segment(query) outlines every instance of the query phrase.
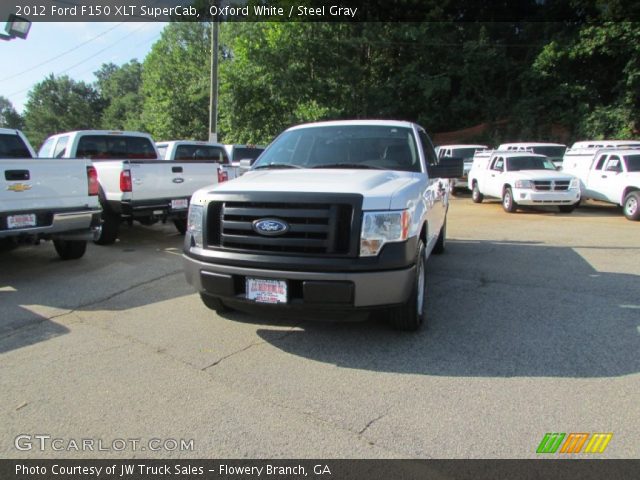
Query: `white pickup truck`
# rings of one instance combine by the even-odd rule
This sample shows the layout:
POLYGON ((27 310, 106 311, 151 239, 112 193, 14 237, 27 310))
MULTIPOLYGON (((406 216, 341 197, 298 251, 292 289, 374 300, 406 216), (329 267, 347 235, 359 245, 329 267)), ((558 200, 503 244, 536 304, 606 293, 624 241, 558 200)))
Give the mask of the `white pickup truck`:
POLYGON ((209 142, 190 140, 172 140, 168 141, 156 142, 156 147, 161 158, 165 160, 180 161, 195 161, 208 162, 216 173, 219 182, 227 181, 236 177, 236 170, 232 166, 225 145, 209 142))
POLYGON ((74 159, 63 160, 47 158, 35 158, 35 152, 20 131, 9 129, 0 129, 0 170, 2 177, 0 187, 0 243, 10 247, 22 243, 38 243, 42 240, 52 240, 58 254, 63 260, 80 258, 85 254, 87 241, 93 239, 100 227, 100 207, 98 199, 97 173, 90 161, 74 159))
POLYGON ((186 280, 196 288, 206 306, 219 311, 226 309, 279 308, 334 311, 389 308, 391 322, 397 329, 416 330, 425 318, 426 261, 430 254, 444 252, 449 201, 446 178, 461 177, 462 160, 438 160, 429 137, 420 126, 408 122, 377 120, 352 120, 299 125, 286 130, 264 152, 249 172, 236 180, 196 192, 192 199, 184 251, 186 280))
POLYGON ((630 220, 640 220, 640 145, 634 148, 577 149, 573 149, 567 152, 564 159, 563 170, 576 176, 580 179, 582 198, 592 199, 612 203, 622 206, 625 217, 630 220))
POLYGON ((172 220, 180 233, 185 232, 188 205, 192 193, 203 186, 214 184, 218 181, 216 169, 210 163, 197 160, 168 161, 160 158, 150 135, 138 132, 87 130, 59 134, 49 137, 40 149, 39 155, 61 158, 82 158, 91 159, 97 171, 100 188, 100 199, 103 209, 103 225, 96 243, 104 245, 116 242, 120 221, 125 220, 131 223, 136 220, 145 225, 172 220))
POLYGON ((498 151, 478 152, 468 176, 472 191, 472 200, 476 203, 481 203, 485 196, 500 198, 504 210, 509 213, 515 212, 519 206, 558 206, 560 212, 569 213, 573 211, 580 202, 580 188, 578 179, 571 175, 557 171, 553 163, 546 156, 524 152, 498 151))

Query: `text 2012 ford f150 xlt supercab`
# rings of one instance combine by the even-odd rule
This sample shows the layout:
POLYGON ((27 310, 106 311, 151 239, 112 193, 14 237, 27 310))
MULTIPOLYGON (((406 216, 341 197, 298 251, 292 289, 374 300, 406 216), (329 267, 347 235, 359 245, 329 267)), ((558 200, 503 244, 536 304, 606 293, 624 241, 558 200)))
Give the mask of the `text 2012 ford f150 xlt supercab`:
POLYGON ((190 206, 184 258, 187 279, 198 291, 207 306, 218 311, 260 304, 275 308, 354 310, 390 307, 390 318, 396 329, 415 330, 423 323, 425 308, 425 266, 428 255, 444 251, 448 205, 447 178, 461 177, 462 160, 454 160, 439 165, 432 143, 421 127, 410 122, 362 120, 305 124, 288 129, 271 144, 248 173, 236 180, 195 192, 190 206))

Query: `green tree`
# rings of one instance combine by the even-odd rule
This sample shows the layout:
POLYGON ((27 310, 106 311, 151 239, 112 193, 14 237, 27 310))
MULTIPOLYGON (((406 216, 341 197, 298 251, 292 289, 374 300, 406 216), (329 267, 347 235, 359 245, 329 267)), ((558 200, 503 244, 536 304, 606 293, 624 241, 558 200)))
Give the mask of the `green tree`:
POLYGON ((23 128, 24 124, 22 116, 17 112, 10 101, 6 97, 0 96, 0 127, 6 128, 21 129, 23 128))
POLYGON ((142 114, 143 98, 141 93, 142 79, 142 65, 135 59, 121 66, 117 66, 113 63, 105 64, 95 73, 97 79, 96 86, 99 93, 106 104, 102 114, 101 124, 103 129, 134 130, 140 130, 142 126, 142 114))
POLYGON ((28 99, 25 107, 24 120, 26 133, 35 146, 41 144, 46 137, 56 133, 81 129, 99 129, 103 103, 97 91, 90 85, 84 82, 75 81, 66 76, 57 77, 51 75, 44 80, 34 86, 28 94, 28 99))
POLYGON ((163 31, 160 39, 154 44, 143 65, 142 78, 142 91, 144 102, 142 113, 142 120, 145 127, 156 139, 208 139, 209 90, 210 82, 210 25, 202 23, 179 22, 169 24, 163 31))

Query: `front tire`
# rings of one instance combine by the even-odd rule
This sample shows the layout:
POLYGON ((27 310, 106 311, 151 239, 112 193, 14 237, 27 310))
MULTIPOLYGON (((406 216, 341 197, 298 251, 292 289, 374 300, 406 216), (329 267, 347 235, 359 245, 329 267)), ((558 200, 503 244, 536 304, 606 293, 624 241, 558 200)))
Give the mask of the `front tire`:
POLYGON ((480 192, 477 181, 473 183, 472 192, 472 201, 475 203, 480 203, 482 202, 484 197, 482 193, 480 192))
POLYGON ((175 219, 173 222, 176 228, 181 235, 185 235, 186 234, 187 226, 187 219, 175 219))
POLYGON ((201 300, 206 307, 217 312, 218 313, 222 313, 227 312, 233 310, 226 306, 219 298, 208 295, 204 293, 200 293, 201 300))
POLYGON ((402 305, 391 309, 389 313, 389 319, 394 329, 405 331, 417 331, 425 321, 426 317, 425 311, 426 269, 425 247, 423 242, 420 240, 418 246, 418 252, 416 258, 416 269, 414 282, 411 294, 406 302, 402 305))
POLYGON ((504 211, 508 213, 512 213, 516 212, 517 208, 517 204, 514 200, 512 191, 510 187, 506 187, 503 193, 502 204, 504 211))
POLYGON ((640 220, 640 191, 632 191, 626 195, 623 204, 623 210, 625 217, 629 220, 636 221, 640 220))
POLYGON ((55 240, 53 241, 55 249, 59 256, 63 260, 72 260, 81 258, 85 254, 86 250, 87 242, 83 240, 55 240))

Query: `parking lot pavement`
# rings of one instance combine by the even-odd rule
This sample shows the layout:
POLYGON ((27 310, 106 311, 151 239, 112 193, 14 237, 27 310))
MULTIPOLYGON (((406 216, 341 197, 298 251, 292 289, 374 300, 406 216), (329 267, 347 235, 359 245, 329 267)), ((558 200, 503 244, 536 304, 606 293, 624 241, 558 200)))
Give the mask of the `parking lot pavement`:
POLYGON ((206 309, 184 281, 180 260, 181 239, 170 226, 124 228, 121 241, 111 247, 90 246, 86 257, 76 262, 60 262, 49 244, 0 253, 0 405, 0 457, 149 457, 160 456, 214 457, 316 457, 532 458, 545 432, 613 432, 613 437, 602 458, 640 458, 640 303, 638 285, 640 270, 640 224, 625 220, 618 209, 591 203, 567 216, 551 209, 505 214, 497 201, 474 205, 466 194, 454 198, 449 216, 447 254, 428 260, 428 328, 415 334, 391 331, 380 318, 361 323, 306 322, 294 317, 279 318, 233 313, 221 317, 206 309), (192 450, 134 450, 96 452, 17 450, 13 442, 19 434, 47 434, 64 440, 90 438, 112 445, 112 439, 194 439, 192 450))

